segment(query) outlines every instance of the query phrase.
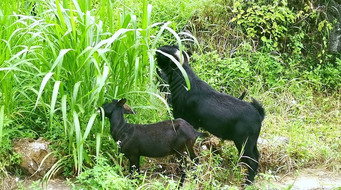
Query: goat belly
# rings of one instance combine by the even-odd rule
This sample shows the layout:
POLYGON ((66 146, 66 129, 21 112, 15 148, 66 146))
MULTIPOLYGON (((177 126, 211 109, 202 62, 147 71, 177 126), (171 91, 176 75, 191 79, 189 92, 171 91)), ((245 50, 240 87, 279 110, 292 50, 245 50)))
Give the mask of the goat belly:
POLYGON ((153 157, 163 157, 168 155, 173 154, 173 150, 167 147, 160 146, 160 145, 155 144, 151 146, 145 146, 141 147, 140 152, 140 153, 142 156, 153 157))

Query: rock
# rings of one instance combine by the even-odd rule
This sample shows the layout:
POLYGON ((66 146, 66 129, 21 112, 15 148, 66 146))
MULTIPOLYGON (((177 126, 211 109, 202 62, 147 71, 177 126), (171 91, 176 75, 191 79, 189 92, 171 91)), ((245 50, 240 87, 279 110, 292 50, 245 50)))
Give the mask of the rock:
MULTIPOLYGON (((328 171, 327 169, 321 168, 316 169, 312 168, 307 168, 299 170, 298 170, 294 172, 286 174, 279 179, 281 180, 276 180, 274 183, 278 189, 282 189, 303 190, 335 190, 340 189, 341 185, 341 176, 340 174, 336 172, 328 171)), ((266 184, 269 184, 268 180, 266 184)))
POLYGON ((274 147, 275 146, 280 146, 289 144, 290 139, 288 137, 276 136, 271 139, 266 139, 259 137, 258 142, 259 145, 269 145, 274 147))
POLYGON ((41 177, 45 175, 49 170, 57 161, 58 160, 53 154, 49 148, 49 142, 40 138, 36 140, 28 138, 23 138, 25 139, 20 139, 15 141, 14 144, 14 151, 17 153, 22 155, 22 161, 20 165, 23 169, 31 175, 34 176, 41 177))
POLYGON ((202 150, 211 150, 213 154, 218 154, 222 155, 222 149, 223 141, 217 137, 213 136, 209 137, 211 138, 207 138, 202 141, 200 146, 202 150))

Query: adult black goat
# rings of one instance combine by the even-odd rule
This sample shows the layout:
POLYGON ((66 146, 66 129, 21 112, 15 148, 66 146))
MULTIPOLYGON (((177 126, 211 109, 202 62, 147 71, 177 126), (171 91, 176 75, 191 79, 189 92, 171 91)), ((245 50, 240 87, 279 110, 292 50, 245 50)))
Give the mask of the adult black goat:
MULTIPOLYGON (((172 154, 176 154, 182 161, 182 153, 186 150, 188 153, 190 158, 196 162, 199 162, 193 148, 196 138, 200 136, 205 137, 209 134, 197 132, 189 123, 182 119, 170 120, 165 121, 153 124, 148 124, 144 125, 140 124, 131 124, 127 123, 124 117, 124 113, 129 114, 133 113, 129 106, 126 105, 126 99, 116 100, 114 99, 113 101, 102 105, 105 117, 109 118, 111 126, 110 130, 112 136, 116 142, 120 144, 120 151, 129 159, 130 165, 130 171, 139 170, 139 161, 140 156, 155 157, 163 157, 172 154)), ((184 180, 185 174, 182 173, 179 186, 181 186, 184 180)))
MULTIPOLYGON (((161 84, 159 87, 160 92, 165 94, 165 98, 168 104, 171 105, 172 105, 172 97, 170 92, 168 88, 165 84, 168 83, 168 76, 161 70, 157 69, 157 75, 159 76, 159 80, 161 84)), ((247 92, 248 91, 244 91, 238 98, 238 99, 243 100, 247 92)))
POLYGON ((196 128, 200 127, 208 131, 219 138, 231 140, 235 143, 240 155, 242 155, 241 161, 247 164, 248 168, 248 176, 245 184, 249 184, 253 182, 254 178, 257 173, 258 166, 259 154, 257 147, 257 141, 261 127, 261 123, 265 117, 265 113, 264 109, 260 103, 253 98, 251 103, 243 101, 239 99, 223 93, 219 93, 206 83, 199 78, 193 71, 188 64, 189 58, 184 50, 180 58, 180 52, 177 46, 171 46, 167 45, 159 48, 156 52, 157 63, 161 70, 165 73, 167 77, 172 98, 173 114, 174 118, 183 118, 196 128), (180 63, 187 74, 190 82, 190 90, 187 90, 184 77, 181 72, 172 59, 174 59, 180 63))

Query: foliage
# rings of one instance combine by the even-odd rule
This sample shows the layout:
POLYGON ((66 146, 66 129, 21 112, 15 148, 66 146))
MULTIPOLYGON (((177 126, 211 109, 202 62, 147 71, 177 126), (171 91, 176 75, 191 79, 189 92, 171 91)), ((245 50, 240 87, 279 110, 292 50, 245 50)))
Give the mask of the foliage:
POLYGON ((256 52, 250 53, 250 44, 245 43, 235 54, 236 56, 232 58, 221 58, 217 52, 212 52, 201 55, 194 54, 192 66, 202 79, 206 81, 219 91, 234 95, 238 97, 241 93, 247 89, 258 92, 271 88, 276 88, 281 89, 281 87, 295 77, 297 71, 293 70, 288 71, 286 66, 281 59, 281 57, 274 55, 269 55, 268 53, 256 52))
MULTIPOLYGON (((161 44, 184 42, 181 30, 191 30, 201 43, 199 49, 194 51, 190 63, 195 72, 217 90, 237 97, 247 88, 249 92, 245 100, 255 97, 264 105, 267 115, 262 127, 261 137, 269 139, 276 135, 290 137, 290 143, 285 147, 271 147, 269 163, 261 163, 261 172, 271 172, 276 175, 302 167, 322 165, 337 172, 341 169, 338 164, 341 160, 339 136, 340 84, 341 61, 338 55, 331 55, 326 50, 328 33, 334 23, 326 19, 318 7, 304 5, 302 9, 293 9, 284 1, 253 1, 233 0, 193 1, 155 0, 151 1, 141 0, 136 1, 130 0, 119 1, 103 0, 82 1, 72 0, 36 0, 34 5, 25 0, 1 0, 0 5, 0 179, 6 170, 13 172, 13 165, 20 161, 20 156, 12 152, 12 139, 24 137, 38 138, 42 136, 53 142, 51 146, 58 154, 60 161, 55 168, 63 168, 64 177, 77 176, 75 188, 97 189, 110 189, 115 186, 124 189, 144 188, 165 189, 176 189, 178 182, 177 174, 156 171, 162 161, 168 165, 175 160, 168 158, 149 162, 143 157, 141 162, 146 172, 137 180, 126 178, 127 159, 118 154, 118 148, 110 137, 108 121, 99 120, 96 108, 112 98, 126 97, 137 115, 126 117, 131 123, 152 123, 168 118, 169 109, 156 88, 154 51, 161 44), (286 167, 277 168, 282 164, 277 158, 287 157, 286 167), (33 6, 37 15, 31 15, 33 6)), ((201 164, 188 169, 184 189, 235 189, 244 181, 243 170, 238 163, 239 157, 233 143, 225 142, 218 148, 219 154, 214 154, 209 150, 202 150, 200 139, 197 145, 201 164)), ((266 153, 266 146, 262 151, 266 153)))
MULTIPOLYGON (((86 170, 78 176, 75 182, 74 189, 132 189, 136 188, 137 184, 137 180, 132 180, 122 175, 122 167, 119 165, 110 165, 107 160, 101 157, 96 157, 97 163, 93 168, 86 170)), ((124 155, 121 155, 121 159, 122 157, 124 155)))
MULTIPOLYGON (((223 57, 230 57, 234 59, 248 60, 252 66, 254 62, 263 61, 265 62, 258 65, 267 65, 263 69, 258 66, 257 73, 265 78, 261 79, 267 81, 267 87, 275 87, 283 83, 283 78, 287 80, 295 79, 312 82, 312 87, 318 90, 323 90, 327 89, 331 90, 340 88, 335 72, 340 72, 336 55, 332 55, 328 53, 327 48, 328 35, 334 24, 329 21, 322 14, 320 9, 309 4, 303 6, 303 9, 292 9, 287 3, 287 1, 260 1, 257 3, 241 0, 233 1, 226 1, 216 0, 212 2, 205 4, 202 10, 190 20, 196 25, 191 29, 203 43, 205 52, 209 52, 215 50, 223 57), (277 76, 280 76, 279 84, 274 84, 274 80, 277 80, 277 76), (254 57, 259 60, 250 60, 250 57, 254 57), (245 56, 240 58, 235 58, 239 56, 245 56), (266 73, 261 71, 272 72, 266 73)), ((246 68, 241 61, 242 68, 246 68)))
MULTIPOLYGON (((289 28, 296 20, 300 15, 297 15, 293 12, 286 5, 285 1, 275 1, 270 4, 253 4, 246 3, 242 1, 234 1, 233 8, 232 12, 236 15, 230 22, 236 22, 236 24, 241 26, 249 38, 256 39, 257 41, 261 40, 264 44, 270 51, 274 50, 278 50, 278 46, 281 45, 285 46, 287 44, 281 44, 281 39, 282 39, 291 34, 288 34, 289 28)), ((282 49, 283 47, 279 47, 282 49)))
POLYGON ((99 6, 100 13, 93 17, 92 1, 36 1, 36 16, 31 15, 31 6, 25 6, 25 1, 19 1, 13 5, 11 1, 1 1, 1 23, 0 27, 6 30, 0 30, 1 67, 0 72, 0 103, 2 112, 1 117, 11 121, 10 124, 1 125, 2 132, 2 142, 8 142, 13 137, 8 135, 10 130, 16 131, 22 127, 27 128, 25 136, 33 130, 35 137, 44 136, 54 141, 56 145, 64 144, 64 147, 57 148, 61 158, 66 155, 72 156, 73 168, 65 171, 75 171, 76 175, 82 171, 83 162, 92 165, 91 155, 100 154, 101 142, 105 125, 97 117, 97 108, 105 101, 124 95, 129 99, 147 99, 157 103, 153 97, 158 97, 154 83, 155 64, 153 52, 156 48, 158 37, 150 39, 152 29, 161 35, 164 30, 173 31, 165 24, 161 25, 161 31, 159 25, 150 23, 151 7, 146 1, 142 1, 141 19, 138 20, 132 11, 120 10, 119 14, 114 14, 117 4, 105 0, 97 2, 94 6, 99 6), (87 141, 91 137, 95 137, 91 141, 87 141))

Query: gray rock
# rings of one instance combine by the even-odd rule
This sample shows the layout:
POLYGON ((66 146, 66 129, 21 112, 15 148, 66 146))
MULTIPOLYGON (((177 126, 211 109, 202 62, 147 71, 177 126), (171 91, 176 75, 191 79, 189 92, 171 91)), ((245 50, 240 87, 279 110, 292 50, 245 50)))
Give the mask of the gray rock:
POLYGON ((288 137, 276 136, 270 139, 266 139, 259 137, 258 142, 258 144, 263 145, 271 145, 272 147, 276 146, 280 146, 289 144, 290 139, 288 137))
POLYGON ((49 142, 40 138, 36 140, 26 138, 14 141, 14 151, 17 153, 22 155, 22 161, 20 165, 22 169, 29 173, 32 176, 37 176, 41 177, 45 175, 49 170, 57 161, 57 159, 53 154, 49 148, 49 142))

